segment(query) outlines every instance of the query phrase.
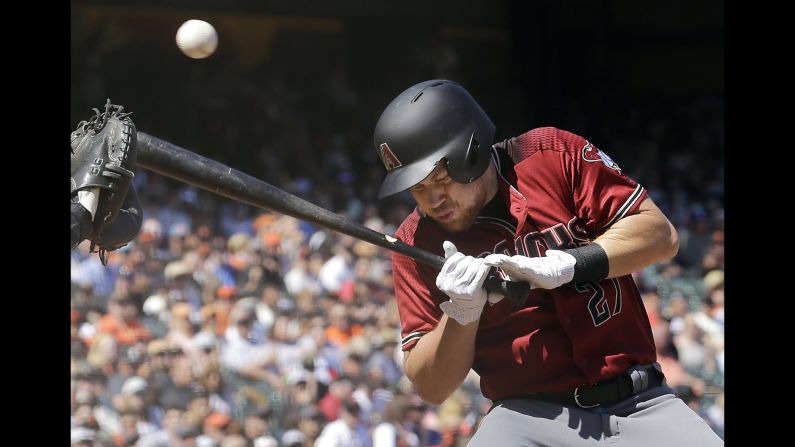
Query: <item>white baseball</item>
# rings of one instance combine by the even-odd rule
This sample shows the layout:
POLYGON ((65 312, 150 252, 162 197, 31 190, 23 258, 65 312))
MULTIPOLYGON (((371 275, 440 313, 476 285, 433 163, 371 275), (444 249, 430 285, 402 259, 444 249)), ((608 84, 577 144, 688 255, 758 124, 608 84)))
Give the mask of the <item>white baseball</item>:
POLYGON ((187 21, 181 25, 176 34, 176 41, 177 45, 183 53, 189 57, 196 59, 203 59, 213 54, 217 48, 218 42, 218 37, 215 29, 212 25, 205 21, 192 19, 187 21))

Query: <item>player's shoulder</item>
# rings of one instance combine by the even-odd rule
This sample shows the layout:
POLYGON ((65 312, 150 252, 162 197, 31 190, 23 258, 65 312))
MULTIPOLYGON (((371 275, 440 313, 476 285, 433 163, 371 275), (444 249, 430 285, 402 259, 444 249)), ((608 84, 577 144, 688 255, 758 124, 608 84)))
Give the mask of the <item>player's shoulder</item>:
POLYGON ((395 232, 395 237, 410 245, 414 245, 415 237, 420 220, 422 217, 418 207, 415 207, 413 211, 407 216, 403 220, 395 232))
POLYGON ((445 238, 446 233, 431 219, 423 216, 418 207, 415 207, 412 213, 407 216, 399 226, 394 236, 407 244, 433 252, 441 251, 442 242, 445 238))
POLYGON ((550 126, 545 126, 532 129, 518 136, 511 138, 506 144, 510 157, 517 163, 525 159, 538 152, 544 151, 563 152, 570 152, 579 150, 587 141, 581 136, 569 131, 550 126))

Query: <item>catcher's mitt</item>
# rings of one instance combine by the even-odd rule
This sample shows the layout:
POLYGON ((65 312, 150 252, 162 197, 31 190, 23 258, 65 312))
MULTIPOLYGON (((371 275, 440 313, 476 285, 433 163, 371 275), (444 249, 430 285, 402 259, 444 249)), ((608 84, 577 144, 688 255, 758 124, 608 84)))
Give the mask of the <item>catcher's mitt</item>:
POLYGON ((115 218, 124 200, 134 174, 132 170, 135 166, 136 156, 137 132, 129 112, 123 113, 124 107, 112 104, 108 99, 103 113, 94 107, 95 116, 87 121, 81 121, 71 135, 71 192, 73 196, 82 189, 100 188, 99 200, 93 223, 92 232, 88 239, 92 241, 90 251, 95 253, 95 246, 99 246, 100 257, 104 259, 105 251, 121 247, 113 241, 109 241, 102 238, 103 231, 115 218))

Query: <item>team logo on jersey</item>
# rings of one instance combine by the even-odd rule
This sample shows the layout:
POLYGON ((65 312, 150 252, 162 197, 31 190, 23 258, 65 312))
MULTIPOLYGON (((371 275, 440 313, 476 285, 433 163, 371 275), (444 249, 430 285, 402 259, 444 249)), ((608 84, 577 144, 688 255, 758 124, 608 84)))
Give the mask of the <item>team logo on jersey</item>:
POLYGON ((614 169, 620 172, 621 169, 607 154, 593 146, 591 143, 586 140, 586 144, 582 150, 582 155, 583 159, 587 162, 600 162, 604 163, 608 167, 614 169))
POLYGON ((397 168, 402 166, 402 164, 399 160, 394 154, 386 143, 382 143, 380 146, 380 156, 383 163, 387 171, 390 171, 397 168))

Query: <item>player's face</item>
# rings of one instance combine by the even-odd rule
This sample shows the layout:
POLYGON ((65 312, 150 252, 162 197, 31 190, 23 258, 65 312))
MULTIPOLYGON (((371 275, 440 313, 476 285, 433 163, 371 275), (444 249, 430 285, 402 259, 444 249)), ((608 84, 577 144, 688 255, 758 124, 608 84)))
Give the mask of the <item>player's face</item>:
POLYGON ((472 225, 480 210, 496 192, 496 182, 493 186, 492 176, 485 174, 475 181, 467 184, 457 182, 450 177, 444 162, 440 164, 421 182, 410 188, 410 192, 423 212, 429 217, 435 220, 445 229, 452 232, 460 232, 469 229, 472 225))

